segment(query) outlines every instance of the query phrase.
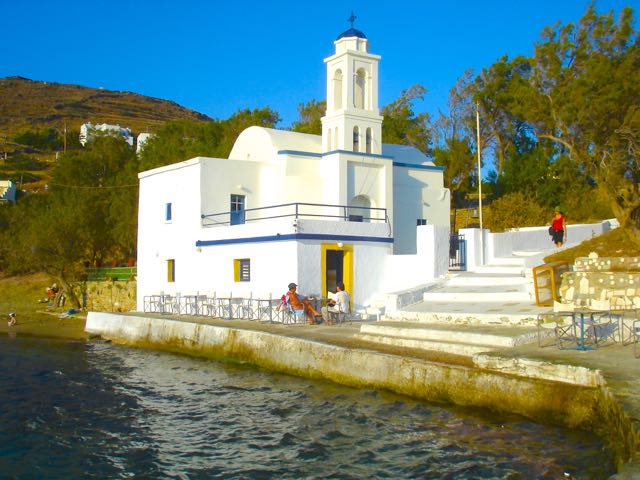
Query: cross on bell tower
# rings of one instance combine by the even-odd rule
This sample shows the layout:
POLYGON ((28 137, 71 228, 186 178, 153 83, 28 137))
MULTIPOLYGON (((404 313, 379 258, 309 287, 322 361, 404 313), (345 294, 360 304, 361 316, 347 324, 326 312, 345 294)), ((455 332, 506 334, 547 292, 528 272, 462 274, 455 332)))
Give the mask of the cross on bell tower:
POLYGON ((357 16, 355 16, 353 11, 352 10, 351 15, 347 20, 350 24, 351 29, 352 28, 354 27, 354 23, 357 18, 357 16))

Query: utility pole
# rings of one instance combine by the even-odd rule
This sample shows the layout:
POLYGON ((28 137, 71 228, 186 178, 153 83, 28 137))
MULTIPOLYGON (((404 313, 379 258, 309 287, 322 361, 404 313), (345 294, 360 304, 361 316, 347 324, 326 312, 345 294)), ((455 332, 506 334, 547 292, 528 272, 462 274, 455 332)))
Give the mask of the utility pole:
POLYGON ((484 265, 484 239, 483 226, 482 203, 482 187, 481 164, 481 146, 480 131, 479 108, 479 103, 477 100, 476 104, 477 150, 478 184, 479 214, 480 232, 480 255, 481 265, 484 265))

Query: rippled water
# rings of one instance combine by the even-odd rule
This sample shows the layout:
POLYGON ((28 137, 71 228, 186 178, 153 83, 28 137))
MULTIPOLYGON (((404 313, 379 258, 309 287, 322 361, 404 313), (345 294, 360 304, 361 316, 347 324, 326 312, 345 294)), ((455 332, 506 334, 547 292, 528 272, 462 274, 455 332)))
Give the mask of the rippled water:
POLYGON ((611 460, 593 435, 534 424, 514 416, 497 416, 425 403, 387 393, 354 389, 267 372, 253 368, 107 344, 0 337, 0 477, 5 478, 348 478, 516 479, 523 478, 567 478, 605 478, 614 472, 611 460))

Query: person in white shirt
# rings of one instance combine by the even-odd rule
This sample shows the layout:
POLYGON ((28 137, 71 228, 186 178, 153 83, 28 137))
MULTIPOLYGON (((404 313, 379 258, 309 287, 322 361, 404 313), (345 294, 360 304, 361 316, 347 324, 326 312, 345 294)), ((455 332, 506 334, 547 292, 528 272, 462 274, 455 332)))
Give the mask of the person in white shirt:
POLYGON ((335 314, 350 312, 350 299, 349 295, 345 290, 344 283, 340 282, 336 286, 336 293, 333 299, 330 299, 325 307, 322 307, 322 316, 326 324, 330 325, 333 323, 332 319, 335 318, 335 314))

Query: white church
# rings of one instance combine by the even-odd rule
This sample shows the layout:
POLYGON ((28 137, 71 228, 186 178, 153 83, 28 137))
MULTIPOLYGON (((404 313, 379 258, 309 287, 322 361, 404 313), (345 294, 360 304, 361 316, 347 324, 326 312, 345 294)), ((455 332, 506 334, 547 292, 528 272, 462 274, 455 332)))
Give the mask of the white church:
POLYGON ((417 287, 445 275, 448 268, 450 194, 443 184, 443 170, 414 147, 382 143, 382 119, 378 105, 378 64, 381 57, 369 52, 367 36, 352 27, 335 40, 335 53, 325 59, 327 107, 320 136, 252 126, 240 133, 228 159, 200 157, 139 173, 138 276, 137 309, 143 311, 145 297, 158 294, 183 295, 201 294, 252 298, 280 298, 290 282, 296 282, 303 294, 325 297, 342 280, 351 296, 353 310, 365 307, 384 294, 417 287))

